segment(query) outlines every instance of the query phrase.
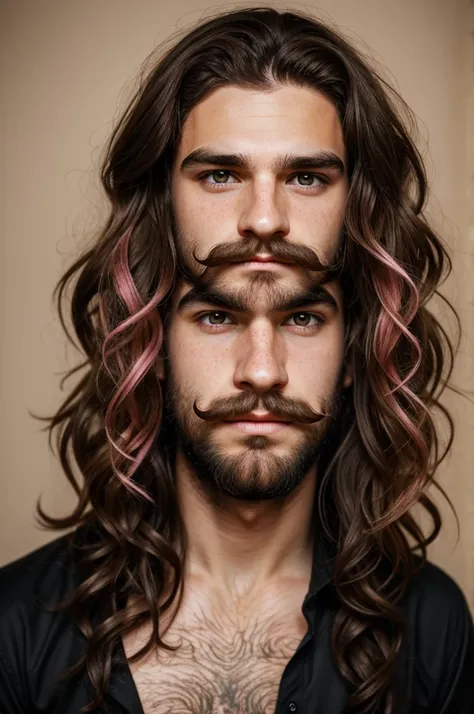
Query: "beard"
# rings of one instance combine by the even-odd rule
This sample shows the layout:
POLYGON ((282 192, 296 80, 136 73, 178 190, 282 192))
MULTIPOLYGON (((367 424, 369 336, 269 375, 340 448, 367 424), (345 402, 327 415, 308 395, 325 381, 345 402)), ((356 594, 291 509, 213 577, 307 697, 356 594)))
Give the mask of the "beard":
POLYGON ((331 442, 337 427, 338 417, 342 407, 344 370, 342 366, 335 389, 322 411, 329 415, 315 425, 302 425, 299 443, 288 448, 288 454, 280 455, 273 453, 274 443, 267 435, 249 435, 242 439, 240 454, 226 454, 225 445, 215 443, 210 425, 196 416, 193 410, 193 395, 179 388, 170 371, 166 385, 162 436, 167 440, 172 439, 178 451, 182 454, 199 486, 213 502, 222 497, 230 497, 241 501, 256 502, 285 498, 301 484, 310 469, 315 467, 324 447, 331 442))

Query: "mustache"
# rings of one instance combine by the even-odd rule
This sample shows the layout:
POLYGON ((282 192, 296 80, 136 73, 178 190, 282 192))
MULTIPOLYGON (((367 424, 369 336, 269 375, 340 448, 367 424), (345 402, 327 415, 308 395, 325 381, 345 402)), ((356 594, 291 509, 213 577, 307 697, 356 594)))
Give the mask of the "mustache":
POLYGON ((294 264, 302 268, 313 271, 334 273, 343 267, 343 251, 339 251, 339 255, 333 263, 324 264, 313 249, 308 246, 289 242, 280 236, 275 236, 266 242, 255 236, 250 236, 239 240, 215 245, 205 257, 198 257, 194 249, 192 252, 193 258, 198 263, 208 268, 218 267, 226 264, 247 261, 251 260, 256 254, 264 253, 280 262, 294 264))
POLYGON ((249 391, 232 398, 214 399, 207 410, 202 410, 198 408, 195 401, 193 405, 194 413, 200 418, 206 421, 212 421, 220 419, 235 419, 254 410, 260 405, 267 411, 287 421, 295 421, 305 424, 310 424, 318 422, 331 415, 315 411, 303 401, 298 399, 288 400, 279 393, 275 392, 270 392, 260 397, 255 392, 249 391))

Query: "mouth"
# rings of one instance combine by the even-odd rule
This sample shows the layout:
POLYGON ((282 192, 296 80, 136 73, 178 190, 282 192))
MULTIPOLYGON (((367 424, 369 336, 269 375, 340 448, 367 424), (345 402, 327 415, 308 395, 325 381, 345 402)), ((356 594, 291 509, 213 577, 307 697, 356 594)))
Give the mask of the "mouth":
POLYGON ((258 414, 252 413, 230 420, 225 420, 231 427, 244 433, 253 434, 272 434, 287 428, 292 422, 286 421, 277 416, 268 413, 264 414, 258 414))
POLYGON ((254 256, 247 260, 239 261, 239 264, 244 265, 247 267, 254 267, 263 270, 273 267, 277 265, 288 265, 292 263, 278 259, 277 259, 270 255, 264 254, 254 256))

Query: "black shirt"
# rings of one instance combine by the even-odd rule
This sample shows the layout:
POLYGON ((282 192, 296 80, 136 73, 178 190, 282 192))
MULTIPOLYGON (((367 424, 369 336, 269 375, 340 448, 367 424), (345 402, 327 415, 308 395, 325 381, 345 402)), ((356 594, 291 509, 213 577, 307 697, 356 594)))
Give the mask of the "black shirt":
MULTIPOLYGON (((58 685, 57 680, 64 670, 77 662, 84 650, 85 639, 71 620, 63 613, 49 613, 40 606, 39 601, 58 601, 79 583, 78 573, 65 535, 0 569, 0 714, 75 714, 92 699, 88 681, 82 676, 58 685)), ((403 605, 408 618, 407 632, 399 655, 397 673, 408 702, 396 714, 474 714, 474 625, 466 600, 458 585, 441 569, 430 563, 426 563, 412 580, 403 605)), ((318 538, 309 590, 302 607, 309 629, 283 672, 275 714, 343 714, 349 693, 330 658, 329 641, 335 598, 331 585, 333 557, 325 540, 318 538)), ((106 701, 112 712, 119 714, 143 714, 143 709, 121 645, 123 664, 113 669, 106 701)))

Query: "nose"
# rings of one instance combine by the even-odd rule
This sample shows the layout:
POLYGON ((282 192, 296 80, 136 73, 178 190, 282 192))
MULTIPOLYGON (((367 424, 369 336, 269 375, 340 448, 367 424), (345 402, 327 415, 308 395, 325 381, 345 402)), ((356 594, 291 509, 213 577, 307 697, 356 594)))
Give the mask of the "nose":
POLYGON ((241 343, 237 350, 238 358, 234 376, 234 385, 239 389, 251 389, 255 392, 261 394, 273 389, 282 389, 288 384, 288 377, 285 366, 285 349, 279 336, 274 334, 271 325, 258 324, 249 327, 241 336, 241 343))
POLYGON ((238 232, 241 237, 246 237, 253 234, 263 240, 276 236, 285 237, 289 232, 289 223, 285 197, 271 177, 264 177, 248 187, 243 198, 243 202, 238 225, 238 232))

